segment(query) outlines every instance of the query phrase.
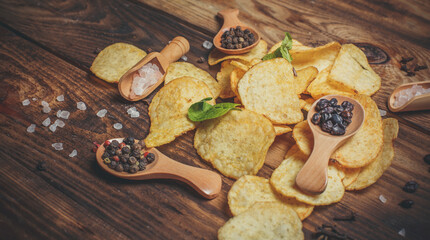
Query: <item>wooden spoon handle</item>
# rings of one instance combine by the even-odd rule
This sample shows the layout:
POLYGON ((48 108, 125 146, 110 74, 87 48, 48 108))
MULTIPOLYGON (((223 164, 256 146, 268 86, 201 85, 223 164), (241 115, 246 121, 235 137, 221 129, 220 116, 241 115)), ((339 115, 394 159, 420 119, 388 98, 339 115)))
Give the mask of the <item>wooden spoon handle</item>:
POLYGON ((218 16, 222 17, 224 20, 223 25, 221 29, 232 27, 241 26, 242 24, 238 18, 239 12, 239 10, 237 9, 225 9, 219 12, 218 11, 218 16))
POLYGON ((183 37, 179 36, 173 39, 160 53, 161 54, 165 57, 169 64, 176 61, 182 56, 186 54, 189 51, 190 47, 188 40, 183 37))

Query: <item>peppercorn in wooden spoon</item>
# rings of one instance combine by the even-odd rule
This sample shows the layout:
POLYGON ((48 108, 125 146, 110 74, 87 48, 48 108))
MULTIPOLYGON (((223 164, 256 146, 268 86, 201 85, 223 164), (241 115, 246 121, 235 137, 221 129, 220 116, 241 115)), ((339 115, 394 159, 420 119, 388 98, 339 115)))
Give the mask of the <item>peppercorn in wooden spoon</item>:
MULTIPOLYGON (((220 175, 212 171, 200 168, 189 166, 178 162, 166 156, 157 150, 156 148, 146 149, 146 157, 150 156, 152 158, 142 171, 134 170, 130 173, 121 169, 118 171, 112 168, 111 160, 119 162, 121 160, 115 158, 116 154, 114 152, 119 150, 121 147, 112 147, 108 149, 113 152, 108 155, 111 157, 103 159, 103 155, 107 147, 105 149, 105 144, 101 144, 97 150, 96 155, 97 162, 103 170, 117 177, 132 180, 161 179, 172 179, 181 181, 187 184, 197 191, 199 194, 208 199, 212 199, 217 196, 221 189, 222 181, 220 175)), ((124 138, 117 138, 106 141, 110 143, 114 142, 122 145, 124 138)), ((132 165, 134 167, 140 165, 133 159, 127 159, 132 165)), ((135 140, 136 145, 139 141, 135 140)), ((128 148, 125 145, 124 148, 128 148)))

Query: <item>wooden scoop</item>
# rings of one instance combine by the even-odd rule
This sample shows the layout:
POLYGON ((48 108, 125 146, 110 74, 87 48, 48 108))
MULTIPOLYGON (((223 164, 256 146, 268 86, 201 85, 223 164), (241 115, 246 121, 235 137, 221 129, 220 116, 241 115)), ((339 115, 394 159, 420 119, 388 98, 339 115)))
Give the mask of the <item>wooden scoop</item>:
POLYGON ((145 90, 142 95, 135 95, 132 90, 133 76, 141 67, 148 63, 156 64, 158 67, 162 75, 164 75, 170 63, 177 61, 180 57, 184 55, 188 52, 190 47, 188 41, 184 37, 178 36, 173 39, 160 53, 156 52, 151 52, 123 75, 120 79, 118 85, 118 89, 122 97, 130 101, 137 101, 146 97, 160 85, 163 81, 165 77, 160 77, 156 83, 152 86, 145 90))
POLYGON ((430 88, 430 81, 425 81, 423 82, 419 82, 403 84, 396 88, 390 96, 388 101, 388 105, 389 109, 393 112, 413 111, 424 110, 429 110, 430 108, 430 93, 425 94, 418 96, 416 96, 411 99, 403 105, 399 107, 395 107, 394 105, 395 99, 395 95, 400 91, 405 89, 410 88, 414 85, 420 85, 424 88, 426 89, 430 88))
MULTIPOLYGON (((155 155, 155 161, 147 165, 146 169, 133 174, 124 172, 119 172, 108 167, 103 161, 102 156, 106 148, 101 144, 96 153, 96 159, 101 168, 107 172, 117 177, 132 180, 159 179, 173 179, 181 181, 187 184, 197 191, 199 194, 208 199, 212 199, 216 197, 221 190, 222 182, 221 177, 216 173, 212 171, 183 164, 171 159, 160 152, 155 148, 148 149, 147 151, 155 155)), ((124 138, 115 138, 108 141, 116 140, 121 143, 124 138)))
POLYGON ((249 52, 253 48, 257 45, 260 40, 260 36, 257 31, 247 26, 240 22, 238 18, 239 10, 237 9, 225 9, 217 13, 221 17, 225 20, 219 32, 214 36, 213 43, 216 48, 223 53, 235 55, 236 54, 241 54, 249 52), (239 25, 243 31, 247 29, 254 34, 255 42, 249 46, 244 48, 236 49, 229 49, 221 47, 221 38, 224 32, 230 29, 231 27, 235 28, 239 25))
POLYGON ((296 183, 299 188, 305 192, 312 194, 319 194, 323 192, 327 185, 327 171, 329 159, 332 153, 347 140, 355 134, 359 130, 363 123, 365 118, 365 113, 363 108, 360 103, 355 100, 354 99, 339 95, 328 95, 319 99, 329 99, 336 98, 340 104, 344 101, 349 101, 354 105, 352 121, 346 129, 346 133, 344 135, 336 136, 322 131, 319 125, 315 125, 310 121, 315 111, 315 106, 319 100, 315 101, 307 115, 307 120, 314 137, 314 143, 313 150, 309 158, 303 167, 296 176, 296 183))

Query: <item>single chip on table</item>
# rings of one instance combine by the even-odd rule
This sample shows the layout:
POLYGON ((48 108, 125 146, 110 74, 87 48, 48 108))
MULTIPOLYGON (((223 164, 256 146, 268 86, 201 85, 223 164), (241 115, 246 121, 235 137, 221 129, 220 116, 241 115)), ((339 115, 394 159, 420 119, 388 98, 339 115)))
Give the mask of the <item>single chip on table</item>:
POLYGON ((249 63, 254 59, 260 59, 266 55, 267 51, 267 44, 264 40, 260 40, 260 41, 252 50, 247 53, 242 54, 238 55, 229 55, 221 52, 215 48, 213 49, 209 55, 208 60, 209 65, 214 65, 220 62, 231 59, 238 59, 249 63))
POLYGON ((275 132, 277 136, 287 133, 292 131, 292 130, 289 126, 285 125, 274 125, 275 132))
POLYGON ((146 52, 130 44, 124 43, 116 43, 107 47, 100 52, 94 60, 90 69, 96 76, 105 81, 113 83, 118 82, 123 75, 136 64, 147 55, 146 52))
POLYGON ((238 92, 243 105, 246 109, 260 113, 264 115, 276 124, 293 124, 303 120, 303 115, 300 109, 299 99, 295 89, 293 72, 291 64, 286 59, 280 58, 275 58, 273 59, 264 61, 254 66, 248 71, 244 75, 240 80, 238 84, 238 92))
POLYGON ((220 86, 221 91, 219 97, 222 98, 230 98, 235 96, 235 93, 232 91, 231 86, 231 80, 230 78, 231 74, 236 68, 235 66, 231 64, 232 60, 228 60, 223 62, 222 62, 220 71, 217 73, 216 77, 220 86))
POLYGON ((199 124, 194 139, 194 146, 198 153, 204 160, 209 162, 225 176, 237 179, 244 175, 255 175, 263 165, 267 152, 275 137, 275 132, 271 122, 266 118, 260 114, 244 109, 240 110, 233 110, 218 118, 204 121, 199 124))
MULTIPOLYGON (((383 137, 382 122, 378 107, 374 101, 367 95, 355 95, 351 97, 358 101, 363 107, 365 111, 365 118, 362 126, 355 135, 349 139, 331 155, 331 158, 336 160, 343 166, 349 168, 358 168, 363 167, 371 163, 377 156, 383 144, 383 137)), ((313 147, 313 136, 307 121, 303 121, 295 126, 293 130, 293 137, 301 151, 306 154, 310 154, 313 147)))
MULTIPOLYGON (((205 83, 189 77, 182 77, 172 81, 161 88, 154 97, 149 107, 149 114, 151 122, 150 131, 145 140, 144 141, 148 148, 159 146, 171 142, 178 136, 196 127, 196 123, 189 120, 187 116, 189 107, 194 103, 199 101, 205 98, 212 97, 211 91, 205 83)), ((215 104, 215 100, 211 99, 208 103, 215 104)))
POLYGON ((302 229, 302 223, 294 210, 284 204, 276 202, 263 202, 255 204, 247 210, 227 221, 218 231, 218 240, 237 240, 260 239, 274 239, 297 240, 304 240, 304 235, 302 229))
POLYGON ((332 42, 322 46, 318 47, 307 50, 295 52, 291 52, 292 59, 292 65, 298 70, 311 66, 313 66, 317 68, 319 72, 327 68, 331 68, 339 52, 341 45, 337 42, 332 42))
POLYGON ((394 151, 393 142, 397 137, 398 132, 399 128, 398 121, 393 118, 388 118, 383 120, 384 140, 382 148, 375 160, 368 165, 362 168, 356 180, 350 185, 346 187, 346 190, 359 190, 367 187, 371 185, 377 181, 388 168, 391 164, 394 157, 394 151))
POLYGON ((312 66, 308 66, 310 67, 307 67, 297 71, 297 76, 294 80, 296 88, 296 93, 298 94, 307 93, 306 90, 310 83, 315 79, 318 74, 318 69, 312 66))
POLYGON ((324 70, 318 73, 315 79, 311 82, 307 88, 306 92, 310 94, 311 94, 312 98, 317 99, 318 99, 326 95, 346 95, 344 96, 350 95, 355 93, 346 89, 339 88, 328 81, 329 69, 324 69, 324 70))
MULTIPOLYGON (((294 39, 292 39, 292 49, 288 51, 291 53, 292 52, 297 52, 312 49, 312 47, 305 46, 300 42, 294 39)), ((268 53, 272 53, 278 49, 282 44, 282 41, 279 42, 275 44, 269 49, 268 53)))
POLYGON ((381 87, 381 78, 370 66, 366 56, 361 49, 352 44, 344 44, 341 48, 328 77, 328 81, 333 84, 338 85, 342 88, 346 88, 359 94, 372 95, 381 87))
POLYGON ((254 204, 258 202, 279 202, 284 204, 292 208, 298 215, 301 220, 305 219, 306 217, 310 215, 313 210, 313 206, 308 204, 302 203, 294 199, 283 198, 274 193, 268 179, 262 177, 245 175, 238 179, 232 186, 228 194, 228 201, 229 207, 233 215, 235 216, 247 210, 254 204))
POLYGON ((192 64, 187 62, 175 62, 170 64, 165 75, 164 80, 165 84, 166 84, 177 78, 188 76, 203 82, 209 87, 215 99, 219 96, 221 89, 219 84, 209 73, 204 70, 199 68, 192 64))
POLYGON ((326 189, 323 193, 316 195, 309 195, 299 190, 295 184, 295 180, 298 173, 302 168, 308 158, 308 155, 304 154, 295 144, 287 153, 284 161, 274 170, 270 179, 270 183, 276 192, 285 197, 294 198, 301 202, 317 206, 320 205, 328 205, 340 201, 344 194, 345 189, 342 183, 342 179, 344 176, 343 172, 339 170, 334 166, 330 165, 328 168, 328 180, 326 189))
POLYGON ((236 68, 231 72, 230 77, 230 87, 233 93, 238 97, 239 97, 238 91, 237 89, 239 80, 241 79, 246 72, 242 69, 238 68, 236 68))

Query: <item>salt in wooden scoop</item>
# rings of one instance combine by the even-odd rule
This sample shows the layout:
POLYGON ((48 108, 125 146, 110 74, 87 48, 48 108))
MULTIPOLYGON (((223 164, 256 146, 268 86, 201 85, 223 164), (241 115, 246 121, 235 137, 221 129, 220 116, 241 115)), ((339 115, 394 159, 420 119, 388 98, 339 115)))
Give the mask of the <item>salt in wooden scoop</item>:
POLYGON ((314 137, 314 142, 313 151, 303 167, 296 176, 296 185, 304 192, 312 194, 320 194, 326 189, 327 183, 327 172, 329 159, 333 152, 358 131, 364 122, 365 116, 365 112, 361 104, 354 99, 339 95, 327 95, 314 102, 307 116, 307 120, 314 137), (346 129, 345 135, 336 136, 322 131, 319 125, 314 125, 311 121, 312 117, 316 111, 315 106, 320 99, 325 99, 329 100, 335 97, 339 102, 348 101, 354 105, 352 121, 346 129))
POLYGON ((225 9, 219 12, 218 11, 218 15, 224 19, 224 23, 219 31, 213 39, 213 43, 216 48, 220 51, 227 54, 243 54, 249 51, 257 45, 260 40, 260 36, 258 32, 254 29, 250 28, 250 27, 243 24, 238 18, 239 10, 237 9, 225 9), (240 26, 242 30, 248 29, 252 33, 254 34, 255 42, 252 44, 244 48, 234 49, 229 49, 221 47, 221 38, 224 32, 232 28, 237 28, 235 27, 240 26))
POLYGON ((417 96, 412 97, 411 99, 404 104, 400 106, 397 106, 393 103, 395 103, 395 95, 399 92, 406 89, 410 88, 414 85, 421 86, 425 89, 429 89, 430 87, 430 81, 426 81, 422 82, 418 82, 403 84, 396 88, 390 96, 388 101, 388 105, 389 109, 393 112, 413 111, 426 110, 430 110, 430 93, 424 94, 417 96))
POLYGON ((149 87, 140 95, 136 95, 132 89, 133 79, 134 74, 143 66, 149 63, 157 65, 160 71, 161 75, 164 75, 170 63, 177 61, 180 57, 184 55, 188 52, 190 47, 188 41, 184 37, 178 36, 173 39, 161 52, 151 52, 140 61, 123 75, 120 79, 118 85, 118 89, 122 97, 130 101, 137 101, 142 99, 149 95, 153 91, 163 82, 164 78, 163 76, 159 78, 157 82, 153 85, 149 87))
MULTIPOLYGON (((212 171, 183 164, 171 159, 160 152, 155 148, 147 149, 148 152, 155 154, 155 161, 147 165, 145 170, 134 173, 120 172, 110 168, 103 161, 102 156, 106 148, 102 145, 97 149, 96 156, 97 162, 103 170, 117 177, 132 180, 161 179, 171 179, 178 180, 187 184, 197 191, 199 194, 208 199, 212 199, 216 197, 221 190, 222 182, 220 175, 212 171)), ((110 141, 117 140, 120 144, 123 140, 123 137, 109 140, 110 141)))

